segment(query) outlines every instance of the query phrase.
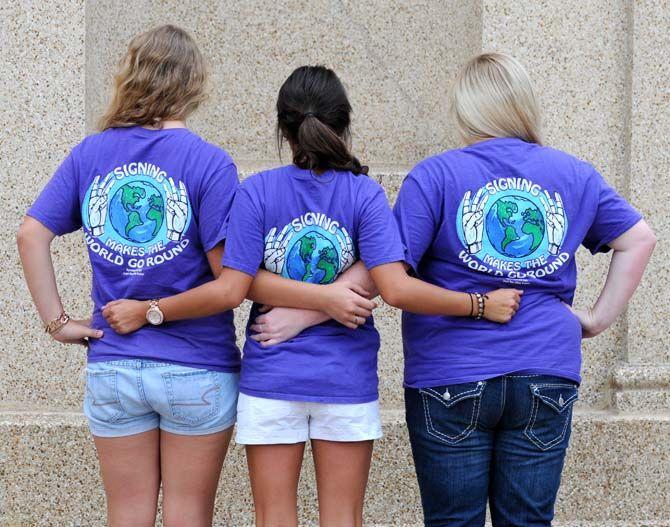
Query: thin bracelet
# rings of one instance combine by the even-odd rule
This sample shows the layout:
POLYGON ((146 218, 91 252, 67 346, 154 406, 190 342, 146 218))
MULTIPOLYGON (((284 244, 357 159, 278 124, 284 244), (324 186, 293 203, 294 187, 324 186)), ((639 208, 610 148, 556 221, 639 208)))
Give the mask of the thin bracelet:
POLYGON ((474 306, 473 295, 472 293, 468 293, 471 304, 471 308, 470 312, 468 316, 471 317, 473 317, 474 313, 474 306))
POLYGON ((483 318, 485 309, 485 300, 483 295, 477 292, 473 294, 476 296, 478 309, 477 314, 472 317, 476 319, 476 320, 480 320, 483 318))

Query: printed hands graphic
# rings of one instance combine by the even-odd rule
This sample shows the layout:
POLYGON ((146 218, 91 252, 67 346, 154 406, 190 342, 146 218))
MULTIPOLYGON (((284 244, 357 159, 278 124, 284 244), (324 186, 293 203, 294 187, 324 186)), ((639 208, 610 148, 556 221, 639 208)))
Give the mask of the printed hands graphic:
POLYGON ((104 234, 104 230, 107 213, 108 195, 114 183, 113 175, 109 173, 101 183, 101 175, 96 176, 91 186, 91 190, 89 198, 88 209, 89 228, 94 236, 98 237, 104 234))
POLYGON ((468 253, 473 254, 478 252, 482 249, 483 227, 483 214, 486 203, 489 199, 489 195, 485 188, 481 187, 471 202, 471 191, 467 191, 463 197, 462 224, 463 231, 467 246, 468 253))
POLYGON ((339 272, 343 272, 351 266, 355 261, 355 256, 353 242, 346 228, 342 227, 341 229, 342 235, 338 232, 335 233, 340 246, 342 258, 341 264, 339 272))
POLYGON ((549 245, 548 249, 550 254, 554 255, 558 254, 565 232, 565 227, 566 221, 563 203, 562 199, 559 193, 555 192, 555 200, 552 199, 548 191, 544 190, 546 198, 540 195, 541 202, 546 212, 546 216, 547 230, 549 245))
POLYGON ((169 178, 169 185, 164 182, 163 185, 166 195, 166 204, 167 238, 173 241, 180 241, 183 235, 185 229, 188 216, 188 200, 186 188, 182 181, 179 181, 179 191, 174 182, 173 178, 169 178))
POLYGON ((292 229, 289 233, 290 225, 288 223, 276 237, 277 228, 273 227, 269 232, 265 239, 264 261, 266 270, 276 274, 281 274, 283 269, 286 255, 286 249, 293 233, 292 229))

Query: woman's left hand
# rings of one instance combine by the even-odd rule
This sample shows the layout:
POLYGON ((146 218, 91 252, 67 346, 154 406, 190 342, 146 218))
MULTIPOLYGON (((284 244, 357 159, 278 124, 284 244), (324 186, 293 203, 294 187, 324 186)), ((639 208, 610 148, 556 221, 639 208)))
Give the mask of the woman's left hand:
POLYGON ((603 332, 606 328, 598 320, 592 309, 577 309, 565 303, 563 304, 576 316, 582 327, 582 338, 592 338, 603 332))
POLYGON ((150 304, 146 301, 142 301, 123 299, 108 302, 102 309, 102 313, 107 322, 116 333, 123 335, 131 333, 137 330, 146 324, 146 314, 150 304))
POLYGON ((272 346, 289 340, 297 335, 307 328, 329 319, 329 317, 323 313, 316 311, 288 308, 263 306, 261 310, 264 314, 258 316, 250 327, 254 333, 251 338, 259 342, 264 347, 272 346))

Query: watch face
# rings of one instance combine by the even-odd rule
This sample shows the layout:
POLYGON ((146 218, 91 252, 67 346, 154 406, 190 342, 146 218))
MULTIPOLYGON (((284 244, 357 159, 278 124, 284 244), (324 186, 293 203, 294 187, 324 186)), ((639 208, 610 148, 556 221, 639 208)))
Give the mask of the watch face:
POLYGON ((152 308, 148 310, 146 317, 149 323, 153 325, 158 325, 162 323, 163 319, 163 316, 159 309, 152 308))

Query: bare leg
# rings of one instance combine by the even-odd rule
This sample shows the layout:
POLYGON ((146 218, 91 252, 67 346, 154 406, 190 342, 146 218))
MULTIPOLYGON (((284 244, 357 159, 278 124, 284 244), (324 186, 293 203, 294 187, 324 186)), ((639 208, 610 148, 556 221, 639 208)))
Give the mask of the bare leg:
POLYGON ((339 442, 320 440, 312 440, 312 447, 316 471, 319 508, 320 525, 324 527, 362 527, 362 515, 364 499, 373 449, 373 441, 347 442, 339 442))
POLYGON ((107 501, 108 527, 154 527, 160 483, 159 436, 158 430, 152 430, 147 432, 126 437, 110 438, 94 436, 95 445, 97 450, 107 501))
POLYGON ((247 445, 246 449, 250 478, 256 513, 256 527, 294 527, 298 525, 297 512, 297 490, 305 447, 304 442, 295 444, 265 445, 247 445))
POLYGON ((163 527, 208 527, 212 526, 215 498, 222 466, 231 438, 233 427, 219 433, 197 436, 179 435, 161 431, 161 468, 163 484, 163 527))

